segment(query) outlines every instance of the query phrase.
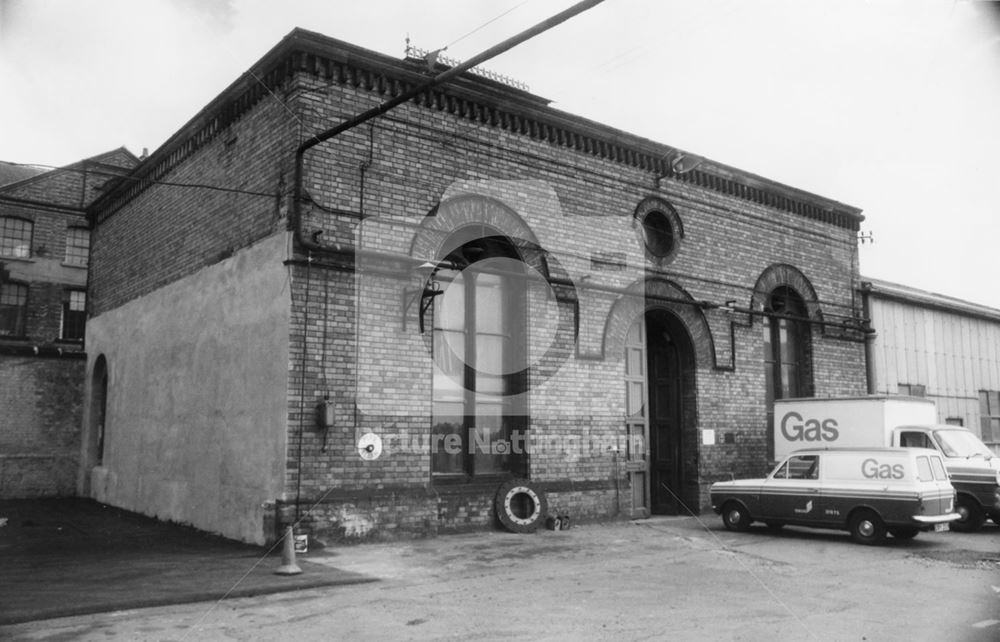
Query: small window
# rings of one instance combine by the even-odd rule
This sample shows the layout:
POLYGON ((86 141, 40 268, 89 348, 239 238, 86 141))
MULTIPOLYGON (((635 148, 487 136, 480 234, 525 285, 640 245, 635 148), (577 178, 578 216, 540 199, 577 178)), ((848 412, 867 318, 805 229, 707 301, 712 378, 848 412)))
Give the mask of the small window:
POLYGON ((788 479, 811 480, 818 479, 818 461, 819 457, 816 455, 804 455, 800 456, 793 456, 788 459, 775 474, 773 478, 780 479, 788 479))
POLYGON ((670 221, 662 211, 651 211, 644 217, 641 224, 645 246, 652 255, 661 258, 669 255, 674 248, 674 232, 670 221))
POLYGON ((991 391, 983 390, 979 392, 980 404, 980 425, 981 437, 984 442, 993 443, 1000 443, 1000 391, 991 391))
POLYGON ((89 230, 85 228, 75 227, 67 229, 65 263, 76 266, 85 267, 88 265, 89 257, 89 230))
POLYGON ((62 340, 81 341, 84 337, 86 314, 86 293, 81 290, 68 290, 64 292, 63 303, 62 340))
POLYGON ((960 426, 964 426, 964 419, 960 417, 948 417, 944 420, 946 425, 960 426))
POLYGON ((655 197, 649 197, 640 202, 633 214, 638 238, 644 247, 647 259, 658 265, 665 265, 676 257, 684 234, 682 222, 676 210, 667 202, 655 197))
POLYGON ((10 282, 0 284, 0 336, 7 336, 20 337, 26 335, 25 327, 27 308, 28 286, 10 282))
POLYGON ((933 481, 934 478, 928 457, 924 456, 920 456, 916 458, 918 478, 919 481, 924 482, 933 481))
POLYGON ((934 447, 929 438, 928 435, 922 432, 901 432, 899 442, 901 447, 908 448, 932 448, 934 447))
POLYGON ((33 228, 33 223, 28 220, 10 217, 0 217, 0 255, 15 258, 31 258, 31 243, 33 228))
POLYGON ((915 384, 899 383, 897 386, 897 394, 901 395, 919 397, 926 397, 926 386, 923 384, 915 384))

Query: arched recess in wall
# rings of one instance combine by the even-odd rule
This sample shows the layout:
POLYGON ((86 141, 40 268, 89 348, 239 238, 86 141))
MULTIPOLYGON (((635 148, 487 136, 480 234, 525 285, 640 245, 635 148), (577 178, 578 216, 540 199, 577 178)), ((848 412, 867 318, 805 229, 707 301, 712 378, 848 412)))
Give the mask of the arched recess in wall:
POLYGON ((91 375, 90 396, 91 394, 88 439, 88 459, 91 466, 99 466, 103 464, 105 446, 108 391, 109 371, 107 361, 104 355, 100 354, 95 361, 91 375))
POLYGON ((711 331, 702 311, 693 297, 677 284, 664 279, 652 278, 638 281, 629 286, 630 293, 621 295, 613 304, 606 321, 603 340, 603 353, 606 357, 623 354, 627 333, 635 320, 649 310, 661 309, 669 311, 681 321, 690 338, 697 368, 712 368, 715 364, 714 342, 711 331))
MULTIPOLYGON (((763 347, 761 358, 765 389, 766 425, 773 425, 775 399, 810 397, 815 394, 815 364, 813 344, 814 328, 822 328, 823 315, 817 295, 811 283, 798 269, 786 264, 775 264, 765 270, 755 284, 750 308, 763 314, 759 315, 763 347)), ((774 457, 774 436, 768 429, 766 444, 768 460, 774 457)))
MULTIPOLYGON (((758 278, 754 286, 750 304, 750 308, 761 313, 769 308, 771 295, 779 288, 787 288, 797 294, 804 304, 807 317, 813 321, 822 322, 823 318, 822 310, 815 290, 808 278, 799 270, 793 266, 786 264, 773 264, 764 270, 758 278)), ((822 325, 817 324, 822 333, 822 325)))
MULTIPOLYGON (((512 257, 524 264, 523 286, 530 289, 541 285, 549 294, 557 320, 550 324, 552 336, 543 341, 547 347, 539 358, 532 360, 528 367, 529 385, 535 385, 553 375, 573 353, 576 340, 576 322, 577 294, 569 275, 554 256, 543 248, 531 228, 513 208, 497 198, 474 194, 467 194, 443 200, 426 215, 418 226, 410 245, 410 256, 419 263, 429 261, 439 266, 428 282, 433 282, 441 262, 465 264, 455 266, 459 271, 479 258, 504 254, 503 250, 491 251, 490 247, 508 246, 513 250, 512 257)), ((527 332, 536 334, 533 338, 537 347, 542 325, 536 311, 529 303, 527 313, 527 332)), ((425 333, 425 341, 429 343, 431 333, 425 333)), ((425 327, 429 327, 430 319, 425 317, 425 327)))
POLYGON ((501 233, 517 251, 522 261, 539 273, 549 278, 548 262, 535 234, 522 218, 511 208, 495 198, 477 195, 464 195, 442 201, 423 218, 411 242, 410 254, 415 260, 424 261, 441 260, 456 248, 446 246, 450 238, 455 238, 455 232, 461 229, 469 229, 479 226, 483 228, 483 235, 501 233))

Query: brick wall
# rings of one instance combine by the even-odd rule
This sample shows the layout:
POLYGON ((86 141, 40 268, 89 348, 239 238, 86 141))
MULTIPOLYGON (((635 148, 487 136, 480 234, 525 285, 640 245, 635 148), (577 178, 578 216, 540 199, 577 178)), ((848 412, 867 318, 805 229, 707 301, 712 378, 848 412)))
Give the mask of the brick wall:
MULTIPOLYGON (((852 291, 857 262, 853 230, 676 178, 657 180, 653 174, 424 107, 407 104, 383 118, 329 141, 307 155, 305 186, 315 204, 303 208, 306 233, 323 229, 323 241, 350 247, 364 234, 364 247, 405 254, 422 247, 410 228, 446 198, 470 189, 510 204, 543 246, 568 266, 599 251, 624 254, 629 268, 620 274, 592 273, 592 280, 617 288, 645 278, 667 281, 690 298, 753 308, 753 285, 771 265, 788 264, 799 270, 812 286, 825 319, 842 319, 855 315, 852 291), (636 205, 652 195, 674 206, 684 225, 684 238, 674 261, 657 267, 645 260, 630 224, 636 205), (539 209, 548 189, 556 200, 558 211, 539 209), (371 219, 358 223, 360 207, 367 216, 398 223, 379 226, 371 219)), ((426 346, 415 328, 415 315, 403 331, 400 300, 408 284, 406 275, 365 277, 364 321, 357 347, 352 304, 358 294, 350 275, 331 269, 296 267, 293 272, 290 438, 302 447, 289 449, 288 481, 291 488, 301 479, 302 512, 316 501, 309 524, 315 532, 350 537, 361 523, 364 537, 410 529, 417 532, 491 522, 492 489, 471 484, 463 494, 446 487, 449 499, 423 497, 432 484, 427 452, 390 453, 374 463, 361 460, 353 449, 356 438, 366 431, 405 441, 427 432, 430 421, 430 372, 426 346), (360 394, 381 382, 387 412, 362 412, 354 423, 352 370, 362 379, 360 394), (330 390, 337 404, 337 428, 325 436, 312 427, 314 404, 330 390), (332 321, 323 297, 336 302, 338 321, 332 321), (310 302, 303 349, 302 334, 306 296, 310 302)), ((561 498, 560 486, 578 485, 572 510, 587 519, 616 513, 606 497, 616 487, 613 454, 575 446, 581 442, 606 443, 622 437, 624 364, 620 346, 604 334, 604 323, 616 296, 578 288, 580 334, 572 348, 577 355, 562 365, 551 385, 531 390, 531 429, 541 442, 560 446, 531 454, 530 476, 561 498)), ((684 440, 688 473, 682 493, 686 504, 705 509, 709 484, 716 479, 763 474, 768 466, 762 332, 759 318, 711 309, 689 314, 704 320, 689 327, 696 345, 695 382, 684 440), (716 445, 701 446, 702 429, 715 430, 716 445)), ((818 395, 864 393, 863 348, 857 336, 834 329, 813 331, 814 384, 818 395)), ((317 80, 303 75, 302 121, 318 129, 375 105, 381 97, 350 85, 320 94, 317 80)))
POLYGON ((80 447, 79 442, 84 370, 82 341, 63 339, 63 304, 69 290, 85 290, 87 282, 87 268, 66 260, 68 229, 88 226, 83 210, 111 174, 120 174, 137 161, 124 148, 0 188, 0 216, 30 221, 32 225, 30 257, 0 256, 3 280, 27 287, 27 302, 23 334, 0 338, 0 497, 30 497, 75 494, 80 447))
POLYGON ((77 463, 79 458, 84 361, 79 359, 23 357, 0 355, 0 406, 4 409, 0 416, 0 498, 25 498, 47 496, 72 496, 76 490, 77 463))
MULTIPOLYGON (((278 193, 290 179, 291 153, 297 143, 297 129, 283 106, 274 99, 263 102, 198 149, 121 208, 100 211, 92 239, 90 295, 91 316, 95 316, 220 261, 280 229, 286 224, 280 218, 278 193)), ((158 163, 155 153, 146 163, 158 163)))
MULTIPOLYGON (((409 297, 420 284, 410 269, 435 255, 443 236, 469 222, 468 196, 477 199, 480 214, 528 254, 533 243, 543 248, 545 259, 527 263, 558 279, 550 296, 531 290, 533 340, 542 345, 540 325, 558 325, 551 340, 557 363, 538 362, 528 375, 530 431, 545 447, 530 454, 528 474, 579 519, 612 517, 629 491, 617 454, 605 447, 622 437, 624 424, 623 335, 647 302, 670 312, 684 324, 687 358, 684 421, 684 503, 704 509, 708 485, 715 479, 761 473, 767 462, 762 331, 753 287, 773 265, 792 265, 816 294, 808 303, 828 322, 853 318, 857 257, 850 209, 713 163, 682 177, 663 169, 669 149, 541 107, 537 99, 501 97, 495 87, 477 94, 467 86, 419 99, 311 149, 304 160, 303 236, 319 236, 330 252, 312 253, 293 247, 288 268, 291 308, 289 337, 286 491, 274 504, 279 521, 305 516, 308 527, 322 537, 354 539, 482 526, 491 522, 496 480, 457 486, 433 483, 427 443, 431 414, 432 356, 409 297), (651 261, 643 249, 632 218, 639 203, 658 198, 676 210, 684 233, 671 261, 651 261), (357 439, 368 431, 383 436, 387 452, 368 462, 356 452, 357 439), (334 426, 324 432, 316 427, 314 408, 328 394, 335 405, 334 426), (353 251, 358 247, 381 256, 362 266, 353 251), (597 268, 600 256, 618 257, 619 267, 597 268), (715 444, 701 445, 708 429, 715 431, 715 444), (736 313, 714 307, 733 300, 736 313), (536 123, 536 112, 560 127, 536 123), (570 333, 559 332, 559 320, 569 320, 570 333)), ((291 58, 295 72, 269 96, 250 106, 223 129, 154 154, 148 162, 173 168, 156 175, 159 182, 218 184, 240 193, 152 184, 122 205, 102 209, 94 242, 91 301, 95 315, 115 308, 242 249, 287 222, 293 152, 299 140, 383 102, 391 81, 307 57, 291 58), (260 196, 281 191, 283 199, 260 196)), ((813 374, 817 394, 850 394, 864 392, 863 344, 851 332, 830 328, 812 332, 813 374)))

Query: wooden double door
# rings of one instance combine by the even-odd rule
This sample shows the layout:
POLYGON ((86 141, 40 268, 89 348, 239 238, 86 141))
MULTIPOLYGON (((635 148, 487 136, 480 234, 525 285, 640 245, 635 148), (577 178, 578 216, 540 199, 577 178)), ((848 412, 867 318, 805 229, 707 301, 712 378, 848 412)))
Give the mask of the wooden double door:
POLYGON ((626 338, 625 376, 626 396, 626 430, 625 467, 629 480, 631 518, 640 518, 655 514, 678 514, 682 512, 684 446, 683 435, 684 403, 684 344, 688 335, 677 327, 678 321, 666 311, 652 311, 635 320, 626 338))

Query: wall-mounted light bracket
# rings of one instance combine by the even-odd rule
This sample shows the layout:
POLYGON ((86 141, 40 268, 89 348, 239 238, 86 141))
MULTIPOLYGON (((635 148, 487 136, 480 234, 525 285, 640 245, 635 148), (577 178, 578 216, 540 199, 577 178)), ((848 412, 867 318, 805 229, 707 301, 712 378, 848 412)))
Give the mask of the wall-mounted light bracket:
POLYGON ((435 297, 444 294, 438 281, 426 281, 437 266, 429 261, 416 268, 416 272, 423 283, 422 287, 404 289, 402 307, 402 327, 405 332, 407 328, 407 318, 413 305, 419 300, 418 309, 419 313, 418 324, 420 333, 423 334, 425 330, 424 318, 435 297))

